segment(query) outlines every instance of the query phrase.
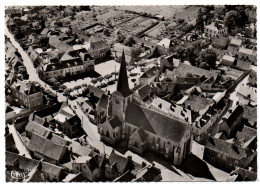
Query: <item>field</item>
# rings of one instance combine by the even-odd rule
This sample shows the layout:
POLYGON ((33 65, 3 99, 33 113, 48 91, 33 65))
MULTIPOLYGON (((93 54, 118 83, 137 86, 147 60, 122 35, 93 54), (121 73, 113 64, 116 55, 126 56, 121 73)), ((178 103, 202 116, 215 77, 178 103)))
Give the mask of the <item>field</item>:
POLYGON ((177 13, 183 11, 183 8, 184 10, 186 6, 184 5, 151 5, 147 6, 116 6, 116 9, 122 10, 126 10, 138 12, 144 12, 152 14, 152 15, 157 14, 163 15, 167 20, 167 18, 171 18, 177 13))

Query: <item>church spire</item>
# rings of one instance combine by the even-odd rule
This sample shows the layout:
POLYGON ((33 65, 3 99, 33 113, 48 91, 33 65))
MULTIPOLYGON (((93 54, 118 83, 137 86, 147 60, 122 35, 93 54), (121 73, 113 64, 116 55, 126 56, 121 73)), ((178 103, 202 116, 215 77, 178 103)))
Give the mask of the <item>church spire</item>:
POLYGON ((133 93, 132 92, 129 88, 127 72, 125 58, 124 50, 123 49, 121 60, 120 70, 118 78, 117 89, 117 91, 121 93, 124 96, 122 97, 126 97, 133 93))

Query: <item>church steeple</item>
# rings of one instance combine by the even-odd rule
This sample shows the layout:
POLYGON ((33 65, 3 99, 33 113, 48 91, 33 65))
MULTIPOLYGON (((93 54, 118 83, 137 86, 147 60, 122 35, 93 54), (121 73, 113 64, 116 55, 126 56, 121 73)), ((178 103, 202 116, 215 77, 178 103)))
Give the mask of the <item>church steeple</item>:
POLYGON ((122 97, 126 97, 133 93, 132 92, 129 88, 127 72, 125 58, 124 50, 123 49, 121 60, 120 70, 118 78, 117 89, 117 91, 121 93, 124 96, 122 97))

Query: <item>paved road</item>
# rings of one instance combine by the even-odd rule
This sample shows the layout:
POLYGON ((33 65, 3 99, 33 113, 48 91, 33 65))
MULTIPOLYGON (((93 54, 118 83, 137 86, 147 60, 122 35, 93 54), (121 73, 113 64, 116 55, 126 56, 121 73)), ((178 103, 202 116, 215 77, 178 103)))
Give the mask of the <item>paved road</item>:
MULTIPOLYGON (((97 130, 97 126, 93 124, 89 121, 88 117, 84 115, 78 107, 76 108, 78 109, 73 108, 73 106, 77 106, 76 100, 70 101, 72 100, 68 100, 69 105, 75 110, 75 112, 82 121, 82 125, 83 129, 88 136, 87 135, 87 140, 91 146, 95 147, 96 148, 102 153, 104 153, 109 156, 113 148, 104 144, 104 143, 100 141, 100 135, 99 135, 97 130)), ((44 87, 45 87, 50 90, 54 93, 56 93, 56 91, 51 88, 51 87, 41 80, 36 72, 36 71, 31 60, 27 54, 21 47, 18 42, 16 42, 13 36, 8 30, 5 26, 5 31, 7 36, 15 47, 17 48, 22 57, 24 62, 24 66, 25 66, 29 75, 29 80, 32 81, 36 81, 44 87)), ((176 174, 165 167, 157 163, 154 165, 160 169, 161 169, 162 175, 162 180, 165 181, 185 181, 186 177, 181 177, 176 174)), ((145 160, 148 165, 150 163, 138 155, 135 154, 130 151, 125 152, 125 156, 131 155, 134 161, 141 163, 145 160)), ((57 93, 58 99, 61 102, 66 101, 66 97, 61 94, 62 93, 57 93)), ((123 155, 122 154, 116 151, 115 152, 117 153, 121 155, 123 155)), ((24 152, 25 154, 25 149, 24 152)))
POLYGON ((18 151, 19 151, 19 155, 24 155, 26 157, 31 159, 32 157, 31 158, 30 153, 29 151, 25 145, 20 135, 17 131, 15 127, 13 126, 15 125, 8 125, 9 130, 12 135, 14 139, 14 141, 18 151))
MULTIPOLYGON (((47 89, 51 90, 54 94, 55 93, 57 92, 54 90, 47 84, 41 80, 36 72, 36 69, 35 69, 31 60, 28 55, 22 48, 19 43, 15 40, 13 35, 11 34, 7 28, 6 26, 5 28, 5 33, 6 35, 10 40, 14 47, 18 49, 18 51, 21 55, 23 60, 24 66, 25 66, 27 71, 29 75, 29 80, 31 81, 35 81, 39 82, 39 84, 47 89)), ((58 99, 59 102, 66 101, 66 97, 61 94, 62 93, 57 93, 58 99)))

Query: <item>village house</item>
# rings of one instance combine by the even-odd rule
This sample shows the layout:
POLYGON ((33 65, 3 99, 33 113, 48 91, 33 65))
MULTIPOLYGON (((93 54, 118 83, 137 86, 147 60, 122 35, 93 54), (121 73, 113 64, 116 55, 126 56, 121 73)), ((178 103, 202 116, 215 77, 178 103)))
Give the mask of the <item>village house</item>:
POLYGON ((78 173, 81 172, 84 177, 90 181, 96 181, 101 177, 100 168, 99 170, 99 165, 94 157, 86 156, 80 156, 73 161, 72 165, 73 171, 74 173, 78 173))
POLYGON ((144 72, 139 78, 139 83, 140 85, 144 85, 148 84, 149 85, 154 82, 155 79, 158 73, 158 68, 155 66, 153 66, 153 67, 144 72))
MULTIPOLYGON (((64 168, 54 165, 50 163, 33 159, 27 158, 11 152, 6 151, 5 156, 6 154, 6 162, 7 172, 13 169, 18 170, 18 171, 27 173, 29 175, 30 172, 35 171, 35 169, 39 170, 43 176, 43 182, 50 181, 61 181, 65 176, 65 172, 64 168)), ((7 178, 11 178, 9 173, 6 173, 7 177, 7 178)), ((32 182, 39 182, 37 181, 33 181, 33 179, 29 180, 32 182)), ((39 174, 37 180, 39 180, 39 174)), ((41 174, 40 177, 42 177, 41 174)))
POLYGON ((209 25, 206 25, 204 29, 205 36, 208 37, 214 38, 218 36, 219 35, 221 35, 226 36, 228 31, 229 30, 225 27, 223 26, 225 25, 218 23, 214 23, 214 22, 209 25))
POLYGON ((246 169, 238 167, 230 173, 230 176, 235 176, 236 180, 235 178, 235 181, 240 181, 238 182, 245 181, 256 181, 257 179, 257 173, 253 171, 252 170, 249 166, 249 169, 246 169))
POLYGON ((95 37, 91 37, 89 41, 89 48, 88 50, 90 54, 95 60, 95 62, 102 62, 102 59, 106 58, 109 55, 110 51, 110 46, 101 38, 95 37))
POLYGON ((243 106, 244 110, 242 122, 251 127, 252 127, 256 128, 257 124, 257 107, 253 107, 245 105, 243 106))
POLYGON ((211 164, 217 167, 222 168, 226 170, 231 170, 235 168, 236 167, 247 168, 248 166, 253 160, 256 156, 257 152, 253 150, 245 148, 243 148, 235 144, 227 142, 227 141, 220 139, 214 138, 209 136, 205 144, 204 157, 202 158, 211 164))
POLYGON ((62 58, 64 59, 59 60, 56 58, 50 60, 50 62, 45 63, 41 63, 39 67, 37 69, 37 74, 38 72, 40 78, 44 80, 48 80, 50 78, 56 78, 60 77, 62 78, 73 75, 81 75, 87 73, 93 72, 94 70, 94 59, 86 52, 82 52, 82 50, 73 50, 75 51, 70 51, 64 55, 66 56, 62 58))
POLYGON ((157 182, 162 180, 161 171, 161 170, 155 167, 153 162, 152 165, 147 165, 138 171, 136 175, 136 178, 131 181, 133 182, 157 182))
POLYGON ((217 37, 219 36, 215 37, 212 41, 211 45, 215 48, 221 49, 225 49, 228 45, 229 41, 228 37, 222 36, 217 37))
POLYGON ((230 136, 230 134, 234 131, 237 126, 241 121, 243 114, 243 107, 239 105, 238 105, 231 107, 228 111, 222 118, 218 125, 219 127, 219 132, 223 132, 227 135, 225 136, 230 136))
POLYGON ((58 144, 48 139, 43 137, 36 134, 32 134, 32 136, 28 144, 27 143, 27 148, 31 151, 34 157, 38 159, 43 159, 43 160, 56 165, 57 164, 58 164, 65 160, 66 161, 69 156, 68 153, 68 148, 67 146, 58 144))
POLYGON ((111 180, 113 180, 121 176, 128 171, 133 173, 134 171, 138 171, 141 167, 137 163, 133 162, 132 157, 130 156, 125 157, 118 154, 113 150, 112 151, 105 166, 105 177, 111 180))
POLYGON ((139 105, 132 102, 133 91, 129 90, 126 68, 126 63, 124 57, 124 52, 123 52, 118 82, 116 91, 112 93, 109 99, 108 112, 108 117, 106 122, 98 126, 98 130, 102 138, 110 143, 114 144, 123 139, 130 139, 128 143, 128 147, 136 152, 141 153, 145 152, 148 149, 154 152, 156 152, 173 161, 173 164, 179 165, 189 152, 191 145, 191 140, 190 127, 187 122, 173 118, 139 105), (171 128, 175 132, 168 132, 171 128), (144 133, 141 138, 140 135, 141 133, 144 133))
POLYGON ((238 100, 240 104, 242 104, 246 105, 250 104, 254 106, 256 106, 257 98, 257 96, 256 89, 252 87, 248 86, 244 86, 242 85, 241 87, 240 85, 237 93, 237 96, 239 100, 238 100))
POLYGON ((115 58, 116 61, 119 61, 121 59, 122 55, 122 51, 124 51, 125 56, 125 60, 127 64, 131 63, 133 59, 132 56, 132 48, 124 45, 120 43, 117 43, 113 45, 112 53, 115 58))
POLYGON ((60 109, 58 113, 55 115, 53 119, 55 120, 58 125, 58 126, 62 131, 64 133, 69 137, 72 138, 78 137, 82 135, 81 122, 80 118, 78 117, 68 105, 63 105, 60 109))
POLYGON ((21 105, 25 105, 24 106, 30 109, 33 109, 39 107, 43 105, 43 95, 40 89, 33 83, 27 80, 21 81, 23 80, 18 79, 16 75, 12 73, 10 73, 6 81, 6 85, 9 90, 10 88, 10 94, 15 98, 13 99, 21 105))

